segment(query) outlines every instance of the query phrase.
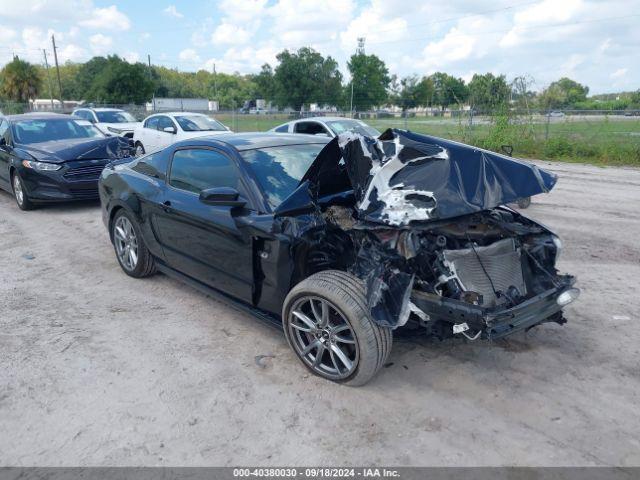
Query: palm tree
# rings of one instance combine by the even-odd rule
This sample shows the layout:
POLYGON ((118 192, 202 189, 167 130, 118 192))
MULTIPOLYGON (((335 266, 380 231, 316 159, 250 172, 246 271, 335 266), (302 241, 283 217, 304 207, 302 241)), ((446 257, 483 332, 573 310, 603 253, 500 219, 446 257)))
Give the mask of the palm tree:
POLYGON ((4 67, 0 73, 0 78, 2 78, 2 82, 0 86, 0 93, 5 97, 16 102, 26 103, 30 99, 35 98, 38 93, 41 81, 38 70, 34 65, 22 60, 15 56, 13 60, 4 67))

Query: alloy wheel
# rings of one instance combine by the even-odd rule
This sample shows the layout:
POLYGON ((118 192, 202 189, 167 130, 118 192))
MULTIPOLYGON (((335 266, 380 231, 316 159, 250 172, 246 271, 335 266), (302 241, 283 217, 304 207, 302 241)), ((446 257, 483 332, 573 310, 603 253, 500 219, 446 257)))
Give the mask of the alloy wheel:
POLYGON ((296 352, 308 367, 321 376, 334 380, 346 379, 355 371, 359 359, 359 355, 356 336, 345 316, 330 302, 320 297, 305 296, 297 300, 290 311, 287 326, 289 330, 289 336, 296 352))
POLYGON ((13 178, 13 188, 15 197, 18 204, 22 206, 24 202, 24 192, 22 186, 21 180, 17 174, 15 174, 13 178))
POLYGON ((141 144, 137 144, 135 148, 135 156, 138 157, 144 155, 144 149, 142 145, 141 144))
POLYGON ((122 215, 116 220, 114 228, 114 241, 117 254, 120 262, 127 271, 132 271, 136 268, 138 261, 138 243, 136 234, 133 226, 131 222, 126 216, 122 215))

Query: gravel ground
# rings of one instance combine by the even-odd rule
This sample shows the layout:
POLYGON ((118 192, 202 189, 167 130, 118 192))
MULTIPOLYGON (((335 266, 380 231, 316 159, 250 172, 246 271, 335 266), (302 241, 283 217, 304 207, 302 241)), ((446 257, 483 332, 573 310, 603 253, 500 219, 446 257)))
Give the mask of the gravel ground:
POLYGON ((500 342, 405 340, 396 341, 389 363, 369 385, 357 389, 339 386, 306 374, 278 331, 161 274, 145 280, 133 280, 120 271, 96 205, 47 207, 33 212, 20 212, 7 193, 0 196, 0 465, 28 466, 161 465, 201 466, 251 464, 276 465, 640 465, 640 331, 637 327, 640 263, 640 171, 565 164, 543 164, 561 175, 554 193, 536 198, 527 213, 557 230, 565 244, 559 268, 577 275, 583 296, 567 309, 568 325, 548 324, 500 342))

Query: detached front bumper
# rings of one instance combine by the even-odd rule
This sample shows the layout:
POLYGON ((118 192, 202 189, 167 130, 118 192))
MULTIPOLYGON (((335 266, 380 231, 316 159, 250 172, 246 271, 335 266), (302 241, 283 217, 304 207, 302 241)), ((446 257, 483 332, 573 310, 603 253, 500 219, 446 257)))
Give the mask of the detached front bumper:
POLYGON ((570 276, 561 277, 561 283, 556 287, 539 294, 511 308, 489 308, 470 304, 456 300, 416 291, 412 294, 412 302, 429 316, 431 320, 447 322, 453 325, 466 323, 472 335, 480 330, 482 339, 498 339, 547 321, 560 321, 560 313, 564 307, 560 302, 569 295, 580 292, 574 288, 575 278, 570 276))
POLYGON ((20 166, 19 172, 24 184, 28 197, 34 202, 38 203, 61 202, 80 200, 98 200, 98 181, 100 174, 109 160, 77 160, 63 163, 61 168, 56 171, 42 171, 20 166))

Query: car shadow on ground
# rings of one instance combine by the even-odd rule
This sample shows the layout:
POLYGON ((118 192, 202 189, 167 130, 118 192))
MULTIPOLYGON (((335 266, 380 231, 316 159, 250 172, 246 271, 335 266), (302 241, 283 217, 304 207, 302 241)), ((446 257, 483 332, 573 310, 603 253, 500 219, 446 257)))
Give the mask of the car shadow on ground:
MULTIPOLYGON (((88 200, 37 204, 33 211, 40 211, 65 212, 84 211, 99 208, 100 206, 100 202, 97 198, 96 200, 88 200)), ((7 204, 13 204, 16 211, 20 211, 15 201, 13 194, 0 189, 0 203, 7 204)))

